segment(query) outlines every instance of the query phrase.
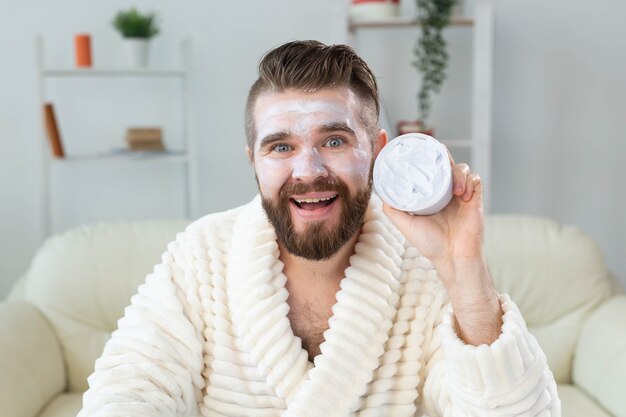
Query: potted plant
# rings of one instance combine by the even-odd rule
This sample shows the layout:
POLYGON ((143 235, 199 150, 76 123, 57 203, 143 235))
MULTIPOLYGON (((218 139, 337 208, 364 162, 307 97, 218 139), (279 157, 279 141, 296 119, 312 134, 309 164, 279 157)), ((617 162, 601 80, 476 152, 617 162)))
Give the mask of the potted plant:
MULTIPOLYGON (((422 82, 418 96, 418 108, 419 120, 415 122, 407 122, 413 125, 415 130, 432 135, 432 128, 428 122, 432 107, 432 96, 439 91, 446 77, 446 69, 448 60, 447 47, 442 31, 450 24, 451 13, 458 0, 416 0, 419 21, 422 28, 421 34, 414 49, 416 59, 413 64, 422 76, 422 82)), ((398 130, 402 130, 401 125, 398 130)))
POLYGON ((149 40, 159 33, 159 29, 156 14, 152 13, 146 14, 141 14, 136 8, 132 8, 126 11, 119 11, 113 20, 113 26, 120 32, 124 39, 124 45, 129 63, 133 67, 146 67, 148 59, 148 48, 149 40))

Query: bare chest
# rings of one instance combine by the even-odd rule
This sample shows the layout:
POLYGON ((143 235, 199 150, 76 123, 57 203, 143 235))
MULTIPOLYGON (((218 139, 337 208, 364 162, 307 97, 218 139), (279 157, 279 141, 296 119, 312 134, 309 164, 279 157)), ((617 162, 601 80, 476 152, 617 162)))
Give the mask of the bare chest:
POLYGON ((314 357, 320 354, 320 346, 324 340, 323 334, 329 327, 328 321, 332 314, 331 308, 334 303, 334 299, 331 301, 322 303, 318 302, 289 302, 290 306, 290 310, 288 316, 292 330, 295 336, 300 337, 302 344, 302 348, 308 352, 310 361, 313 361, 314 357))

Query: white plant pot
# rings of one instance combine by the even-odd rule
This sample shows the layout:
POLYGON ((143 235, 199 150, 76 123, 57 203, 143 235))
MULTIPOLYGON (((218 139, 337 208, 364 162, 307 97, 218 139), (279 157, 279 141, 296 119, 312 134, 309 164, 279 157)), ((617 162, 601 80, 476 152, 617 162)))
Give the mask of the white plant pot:
POLYGON ((350 8, 350 17, 355 22, 363 22, 381 20, 391 19, 399 16, 399 2, 396 0, 386 0, 382 1, 375 0, 369 1, 352 2, 350 8))
POLYGON ((149 39, 133 38, 125 38, 123 41, 125 53, 127 58, 128 64, 133 68, 143 68, 147 66, 148 61, 149 39))

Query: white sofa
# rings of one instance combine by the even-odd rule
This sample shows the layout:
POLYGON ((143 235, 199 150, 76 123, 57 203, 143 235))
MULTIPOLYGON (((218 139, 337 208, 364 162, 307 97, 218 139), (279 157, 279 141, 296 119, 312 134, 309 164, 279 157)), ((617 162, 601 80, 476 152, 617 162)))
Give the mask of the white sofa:
MULTIPOLYGON (((96 224, 75 229, 49 239, 37 253, 27 274, 18 281, 7 300, 0 304, 0 416, 5 417, 74 417, 81 406, 81 394, 87 387, 86 379, 129 300, 175 235, 186 227, 186 221, 153 221, 146 222, 96 224)), ((486 222, 486 247, 488 262, 498 289, 511 295, 525 315, 528 325, 541 344, 558 383, 565 417, 589 417, 626 416, 626 296, 618 293, 612 285, 601 255, 593 242, 576 228, 563 226, 545 219, 516 216, 492 216, 486 222)))

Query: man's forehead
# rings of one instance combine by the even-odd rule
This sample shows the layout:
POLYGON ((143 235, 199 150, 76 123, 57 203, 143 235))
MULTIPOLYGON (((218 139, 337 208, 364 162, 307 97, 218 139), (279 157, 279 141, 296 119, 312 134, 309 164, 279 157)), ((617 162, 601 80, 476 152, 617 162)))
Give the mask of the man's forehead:
POLYGON ((280 92, 267 91, 260 95, 255 104, 255 117, 258 121, 259 118, 266 119, 284 114, 295 113, 309 114, 312 113, 326 113, 344 116, 348 116, 354 108, 356 97, 354 93, 346 87, 332 88, 318 90, 313 92, 309 92, 300 90, 288 90, 280 92))
POLYGON ((259 117, 263 120, 278 118, 282 116, 288 117, 291 113, 304 116, 309 115, 319 115, 329 117, 351 117, 351 112, 349 107, 332 101, 316 100, 304 100, 294 99, 292 100, 277 102, 269 105, 260 111, 259 117))

